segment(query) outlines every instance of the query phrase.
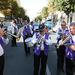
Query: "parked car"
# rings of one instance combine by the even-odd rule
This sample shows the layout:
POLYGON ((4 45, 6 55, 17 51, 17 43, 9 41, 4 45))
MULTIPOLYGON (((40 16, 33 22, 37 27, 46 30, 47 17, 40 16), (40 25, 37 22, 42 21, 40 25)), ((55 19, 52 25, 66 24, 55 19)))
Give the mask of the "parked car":
POLYGON ((44 24, 50 29, 52 29, 53 24, 51 19, 47 20, 46 20, 44 24))

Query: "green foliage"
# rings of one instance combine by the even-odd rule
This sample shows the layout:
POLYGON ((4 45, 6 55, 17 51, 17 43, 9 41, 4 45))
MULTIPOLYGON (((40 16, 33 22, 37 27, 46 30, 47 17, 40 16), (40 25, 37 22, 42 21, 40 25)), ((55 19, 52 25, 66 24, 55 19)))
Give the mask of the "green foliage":
POLYGON ((19 7, 16 1, 14 1, 13 0, 11 9, 11 13, 14 17, 18 17, 18 15, 19 7))
POLYGON ((0 0, 0 10, 6 9, 10 8, 10 0, 0 0))
POLYGON ((20 7, 17 13, 18 15, 18 17, 23 18, 25 17, 25 10, 21 7, 20 7))
POLYGON ((75 10, 75 0, 48 0, 48 8, 49 8, 53 7, 57 9, 57 10, 64 11, 68 16, 70 12, 74 12, 75 10), (53 6, 50 5, 54 4, 53 5, 53 6), (52 7, 50 7, 50 6, 51 6, 52 7))
POLYGON ((23 18, 23 20, 28 20, 26 21, 30 22, 30 19, 26 14, 23 18))
POLYGON ((25 12, 26 13, 25 9, 24 9, 18 5, 17 1, 15 0, 0 0, 0 11, 1 11, 6 15, 4 16, 9 16, 17 18, 19 17, 24 19, 25 18, 29 20, 29 18, 30 17, 26 16, 25 12))
POLYGON ((35 18, 37 22, 40 21, 42 21, 42 16, 40 15, 35 18))
POLYGON ((12 12, 11 12, 14 17, 17 18, 19 17, 22 18, 25 16, 25 10, 21 7, 19 7, 16 1, 13 1, 12 6, 12 10, 11 8, 12 12))
POLYGON ((49 14, 50 12, 54 13, 57 9, 56 3, 57 4, 55 0, 48 0, 48 10, 49 14))
POLYGON ((41 14, 42 18, 46 18, 48 15, 48 8, 46 7, 44 7, 41 12, 41 14))
POLYGON ((64 11, 68 16, 70 12, 74 12, 75 10, 75 0, 55 0, 58 10, 64 11))

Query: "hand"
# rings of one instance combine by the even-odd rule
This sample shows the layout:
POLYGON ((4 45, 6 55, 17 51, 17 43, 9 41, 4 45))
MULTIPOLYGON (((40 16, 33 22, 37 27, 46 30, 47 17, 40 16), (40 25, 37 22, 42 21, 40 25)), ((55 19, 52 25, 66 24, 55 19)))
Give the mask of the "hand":
POLYGON ((71 45, 70 47, 74 52, 75 50, 75 45, 71 45))
POLYGON ((0 36, 4 36, 5 35, 5 31, 4 30, 0 28, 0 36))
POLYGON ((42 41, 46 41, 47 40, 43 37, 42 36, 42 41))
POLYGON ((64 40, 68 37, 64 35, 63 35, 62 38, 62 40, 64 40))

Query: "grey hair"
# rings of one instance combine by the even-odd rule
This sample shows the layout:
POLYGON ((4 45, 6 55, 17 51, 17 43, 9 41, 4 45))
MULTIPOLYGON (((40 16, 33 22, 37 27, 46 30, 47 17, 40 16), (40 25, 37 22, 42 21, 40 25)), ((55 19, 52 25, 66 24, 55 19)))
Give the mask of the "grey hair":
POLYGON ((66 22, 65 21, 61 21, 61 24, 65 23, 66 25, 66 22))
POLYGON ((73 22, 69 24, 71 25, 69 26, 75 26, 75 22, 73 22))

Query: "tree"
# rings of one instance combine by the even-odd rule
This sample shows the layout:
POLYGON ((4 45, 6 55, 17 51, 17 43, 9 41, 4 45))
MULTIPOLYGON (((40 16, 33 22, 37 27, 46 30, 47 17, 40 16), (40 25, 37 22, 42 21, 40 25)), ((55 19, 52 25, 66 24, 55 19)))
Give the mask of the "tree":
POLYGON ((11 0, 0 0, 0 11, 6 15, 9 14, 11 6, 10 1, 11 0))
POLYGON ((13 1, 11 4, 11 16, 17 17, 18 15, 19 7, 16 1, 13 1))
POLYGON ((41 14, 42 18, 46 18, 48 15, 48 7, 44 7, 41 12, 41 14))
POLYGON ((10 16, 11 14, 12 9, 13 1, 17 1, 15 0, 0 0, 0 10, 6 17, 7 15, 10 16))
POLYGON ((11 12, 12 16, 14 16, 16 18, 21 17, 19 18, 24 18, 26 16, 26 12, 25 9, 24 9, 18 5, 16 1, 13 1, 12 4, 11 12))
POLYGON ((24 10, 21 6, 18 11, 18 17, 23 18, 25 17, 25 8, 24 10))
POLYGON ((54 0, 56 3, 56 8, 57 6, 58 10, 63 11, 68 15, 68 19, 69 19, 69 15, 70 13, 75 11, 75 0, 54 0))
POLYGON ((35 18, 37 21, 38 23, 38 21, 42 21, 42 16, 40 15, 35 18))
POLYGON ((30 22, 30 20, 29 16, 25 15, 23 18, 23 20, 28 20, 26 21, 30 22))
POLYGON ((10 8, 10 0, 0 0, 0 10, 2 10, 10 8))
POLYGON ((26 14, 26 10, 19 6, 16 0, 0 0, 0 12, 1 10, 3 14, 4 13, 5 16, 10 16, 12 19, 12 17, 16 18, 20 17, 21 18, 25 18, 29 20, 29 18, 26 14))
POLYGON ((51 13, 49 12, 54 13, 57 9, 55 0, 48 0, 48 5, 47 3, 48 9, 48 13, 51 13))

